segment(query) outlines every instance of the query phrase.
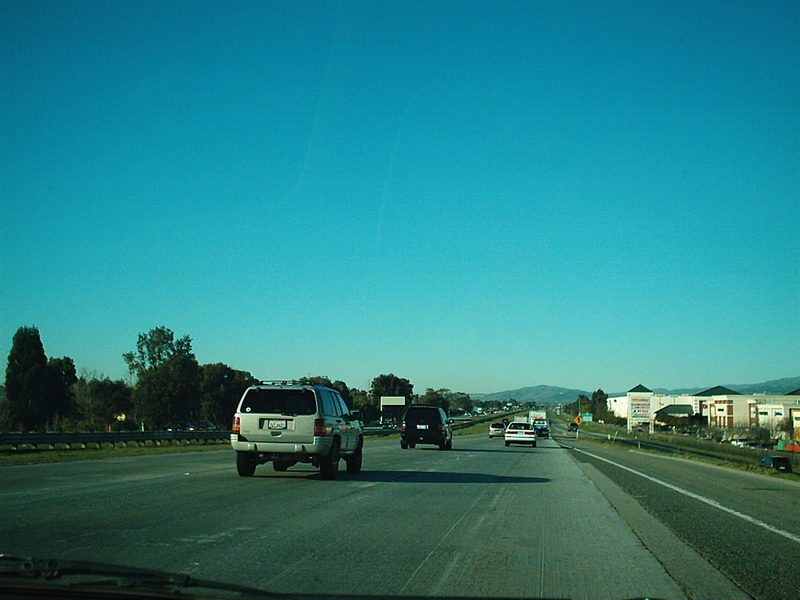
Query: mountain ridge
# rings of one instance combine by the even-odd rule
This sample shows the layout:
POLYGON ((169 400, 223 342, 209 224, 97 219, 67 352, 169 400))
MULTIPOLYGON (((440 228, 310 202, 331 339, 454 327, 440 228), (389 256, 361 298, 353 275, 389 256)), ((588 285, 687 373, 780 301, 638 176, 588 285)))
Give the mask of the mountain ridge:
MULTIPOLYGON (((490 393, 474 393, 469 395, 476 400, 508 400, 513 399, 519 402, 535 402, 543 404, 568 403, 573 402, 580 394, 591 397, 592 391, 541 384, 543 385, 530 386, 490 393)), ((800 389, 800 376, 784 378, 751 384, 722 384, 727 388, 746 395, 763 393, 780 395, 789 393, 800 389)), ((668 389, 664 388, 651 388, 653 392, 661 394, 676 395, 697 393, 711 388, 718 384, 700 387, 668 389)), ((611 397, 625 395, 628 390, 615 392, 605 392, 611 397)))

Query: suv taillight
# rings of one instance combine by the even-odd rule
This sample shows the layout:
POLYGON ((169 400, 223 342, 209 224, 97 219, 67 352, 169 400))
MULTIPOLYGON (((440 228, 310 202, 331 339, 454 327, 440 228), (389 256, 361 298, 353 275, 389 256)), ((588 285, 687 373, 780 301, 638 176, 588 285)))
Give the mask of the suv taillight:
POLYGON ((240 431, 240 418, 237 414, 233 419, 231 431, 234 433, 238 434, 240 431))
POLYGON ((327 436, 330 432, 330 428, 326 427, 325 423, 325 419, 319 418, 314 420, 314 436, 327 436))

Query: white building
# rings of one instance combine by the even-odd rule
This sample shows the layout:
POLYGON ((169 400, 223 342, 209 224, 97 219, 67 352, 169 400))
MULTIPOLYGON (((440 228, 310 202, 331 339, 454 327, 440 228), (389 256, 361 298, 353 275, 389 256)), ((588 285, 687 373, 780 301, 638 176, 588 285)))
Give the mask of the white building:
POLYGON ((628 418, 628 405, 629 407, 628 394, 624 395, 625 396, 611 397, 607 398, 607 409, 612 412, 616 417, 623 418, 628 418))
POLYGON ((658 411, 668 406, 677 405, 691 406, 694 414, 699 414, 706 417, 709 426, 726 429, 736 428, 765 427, 775 432, 790 413, 791 408, 800 409, 800 390, 783 395, 758 394, 746 395, 724 387, 718 386, 693 394, 661 394, 655 393, 642 385, 638 385, 627 392, 626 396, 608 397, 607 402, 608 410, 618 417, 629 419, 629 428, 632 420, 638 423, 649 422, 658 411), (649 414, 645 405, 649 403, 649 414), (633 406, 635 415, 630 414, 633 406))
POLYGON ((773 430, 779 428, 782 423, 789 414, 788 408, 781 404, 756 404, 758 425, 773 430))
POLYGON ((627 392, 625 396, 609 397, 607 401, 607 408, 616 416, 622 418, 630 418, 631 405, 636 405, 637 418, 643 418, 643 412, 642 405, 645 403, 649 404, 649 413, 647 419, 643 422, 649 422, 651 415, 668 406, 677 405, 688 405, 692 407, 694 414, 700 414, 702 401, 698 397, 689 395, 657 394, 640 384, 627 392))

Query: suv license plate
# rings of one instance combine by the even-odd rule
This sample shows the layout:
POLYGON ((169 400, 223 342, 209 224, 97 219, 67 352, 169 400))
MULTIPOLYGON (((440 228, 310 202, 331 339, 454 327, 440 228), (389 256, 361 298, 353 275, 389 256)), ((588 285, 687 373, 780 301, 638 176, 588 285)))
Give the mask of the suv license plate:
POLYGON ((268 420, 268 429, 287 429, 287 420, 268 420))
POLYGON ((428 425, 426 424, 418 424, 417 427, 417 429, 423 430, 427 430, 428 429, 428 425))

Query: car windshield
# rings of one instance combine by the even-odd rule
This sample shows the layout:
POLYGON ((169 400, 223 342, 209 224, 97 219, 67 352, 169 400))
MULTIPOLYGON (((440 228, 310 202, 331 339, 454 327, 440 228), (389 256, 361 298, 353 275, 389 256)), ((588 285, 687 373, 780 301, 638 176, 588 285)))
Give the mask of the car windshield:
MULTIPOLYGON (((0 579, 59 585, 52 559, 109 563, 164 571, 304 597, 667 599, 800 597, 800 0, 0 0, 0 359, 0 579)), ((123 592, 150 588, 122 577, 123 592)))

